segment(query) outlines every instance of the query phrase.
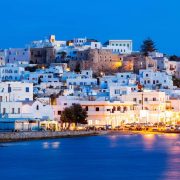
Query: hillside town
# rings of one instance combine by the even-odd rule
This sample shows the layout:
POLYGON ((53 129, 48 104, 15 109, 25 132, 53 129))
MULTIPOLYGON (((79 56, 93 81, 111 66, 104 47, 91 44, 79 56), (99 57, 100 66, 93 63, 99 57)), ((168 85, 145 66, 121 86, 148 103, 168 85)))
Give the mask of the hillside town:
MULTIPOLYGON (((62 121, 62 114, 66 108, 79 104, 87 114, 86 118, 87 122, 86 127, 103 128, 107 128, 115 129, 127 124, 149 124, 147 125, 163 124, 168 127, 176 126, 180 124, 180 59, 175 56, 168 56, 154 49, 143 52, 138 52, 133 50, 133 40, 112 40, 102 43, 94 39, 82 38, 75 38, 71 40, 64 41, 56 39, 55 35, 51 35, 48 39, 31 42, 23 48, 0 49, 0 131, 25 131, 48 130, 59 131, 63 128, 62 121)), ((77 124, 82 127, 85 125, 77 124)))

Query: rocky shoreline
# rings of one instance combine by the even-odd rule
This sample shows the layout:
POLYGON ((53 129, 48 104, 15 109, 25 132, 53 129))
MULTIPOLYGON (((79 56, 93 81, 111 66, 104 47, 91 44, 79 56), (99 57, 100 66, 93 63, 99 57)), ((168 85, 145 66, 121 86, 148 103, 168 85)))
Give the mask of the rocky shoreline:
POLYGON ((176 132, 161 132, 143 131, 130 131, 126 130, 120 131, 113 131, 115 130, 109 131, 95 131, 91 130, 93 131, 59 131, 53 132, 49 131, 33 132, 0 132, 0 143, 11 142, 22 141, 26 141, 42 139, 46 139, 65 138, 69 137, 88 136, 105 135, 109 134, 110 135, 133 135, 142 134, 140 135, 149 134, 180 134, 180 133, 176 132))
POLYGON ((65 131, 57 132, 44 131, 40 132, 4 132, 6 133, 1 132, 0 135, 0 143, 8 142, 23 141, 33 140, 44 139, 52 139, 57 138, 70 137, 85 136, 102 135, 107 134, 107 132, 101 131, 65 131))

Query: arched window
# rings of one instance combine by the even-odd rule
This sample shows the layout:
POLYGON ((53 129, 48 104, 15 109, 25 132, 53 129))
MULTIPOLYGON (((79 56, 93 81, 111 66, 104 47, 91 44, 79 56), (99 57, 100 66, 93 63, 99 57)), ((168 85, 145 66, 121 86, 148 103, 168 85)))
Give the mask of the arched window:
POLYGON ((119 105, 117 108, 117 111, 121 111, 121 107, 119 105))
POLYGON ((36 110, 39 110, 39 105, 37 105, 36 108, 36 110))

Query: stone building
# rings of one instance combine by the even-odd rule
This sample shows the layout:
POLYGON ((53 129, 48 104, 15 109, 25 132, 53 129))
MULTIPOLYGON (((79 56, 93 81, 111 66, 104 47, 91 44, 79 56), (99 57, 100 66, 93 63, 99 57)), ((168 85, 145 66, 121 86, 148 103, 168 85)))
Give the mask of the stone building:
POLYGON ((140 54, 134 54, 136 55, 131 55, 125 56, 123 57, 123 61, 122 65, 120 69, 121 72, 133 72, 138 73, 140 69, 150 69, 148 68, 155 70, 157 69, 157 65, 156 61, 155 61, 150 57, 146 57, 140 54))
POLYGON ((45 47, 41 48, 31 48, 30 51, 30 63, 35 64, 47 64, 54 63, 55 61, 55 57, 56 53, 54 48, 52 47, 45 47))
POLYGON ((108 74, 116 72, 118 72, 121 65, 121 59, 118 55, 114 54, 113 54, 111 50, 97 49, 87 49, 89 50, 79 51, 77 52, 75 60, 71 60, 69 64, 71 70, 74 70, 78 64, 82 70, 92 69, 95 74, 104 73, 108 73, 108 74))

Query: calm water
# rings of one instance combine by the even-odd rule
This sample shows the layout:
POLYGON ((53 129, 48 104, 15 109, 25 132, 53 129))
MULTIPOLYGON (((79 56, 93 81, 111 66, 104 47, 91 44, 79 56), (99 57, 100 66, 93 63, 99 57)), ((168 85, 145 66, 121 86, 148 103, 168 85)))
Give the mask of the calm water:
POLYGON ((120 135, 114 135, 110 136, 102 136, 88 137, 70 138, 24 142, 1 144, 0 151, 0 180, 46 180, 77 180, 81 179, 90 180, 96 179, 103 180, 117 179, 118 180, 129 179, 134 180, 139 179, 144 180, 148 179, 155 180, 167 180, 174 179, 180 180, 180 136, 176 135, 128 135, 124 136, 120 135))

